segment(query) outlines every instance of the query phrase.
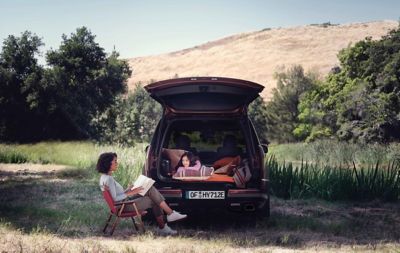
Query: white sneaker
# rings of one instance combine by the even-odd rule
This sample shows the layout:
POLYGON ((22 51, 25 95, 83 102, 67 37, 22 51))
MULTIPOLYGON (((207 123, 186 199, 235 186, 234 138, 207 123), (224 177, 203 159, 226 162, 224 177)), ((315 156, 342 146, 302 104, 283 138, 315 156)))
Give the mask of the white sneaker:
POLYGON ((157 233, 161 235, 176 235, 177 233, 177 231, 172 229, 166 224, 165 223, 164 228, 160 229, 161 228, 157 228, 157 233))
POLYGON ((167 220, 168 222, 172 222, 180 220, 185 218, 188 216, 185 214, 180 214, 179 212, 175 211, 174 210, 171 214, 167 215, 167 220))

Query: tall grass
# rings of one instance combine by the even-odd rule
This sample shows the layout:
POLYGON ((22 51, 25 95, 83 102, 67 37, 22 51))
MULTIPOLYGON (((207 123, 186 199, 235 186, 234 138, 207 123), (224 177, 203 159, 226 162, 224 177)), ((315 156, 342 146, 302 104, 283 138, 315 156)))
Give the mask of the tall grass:
MULTIPOLYGON (((400 164, 400 144, 392 144, 388 146, 371 145, 367 146, 329 141, 322 141, 309 144, 288 144, 272 147, 270 157, 266 165, 269 169, 273 194, 279 197, 288 198, 319 197, 328 200, 366 200, 371 199, 398 200, 400 195, 400 181, 399 176, 400 164)), ((145 161, 144 144, 138 144, 133 147, 128 147, 100 145, 89 142, 43 142, 35 144, 13 145, 0 144, 0 162, 7 163, 23 163, 23 162, 64 164, 85 172, 95 182, 99 176, 95 169, 98 156, 104 152, 114 152, 118 153, 119 168, 113 175, 124 187, 133 182, 142 171, 145 161)))
POLYGON ((354 161, 358 165, 367 165, 376 164, 378 160, 382 163, 387 164, 392 161, 400 160, 400 143, 392 143, 387 145, 373 144, 360 144, 341 142, 330 140, 321 140, 310 143, 297 143, 291 144, 271 145, 269 149, 269 154, 274 155, 279 162, 291 162, 294 164, 298 164, 302 161, 307 161, 310 163, 315 163, 332 166, 339 166, 347 167, 352 165, 354 161))
POLYGON ((90 142, 42 142, 34 144, 0 144, 0 163, 23 163, 27 162, 45 164, 51 163, 68 165, 74 168, 84 170, 95 179, 98 177, 95 167, 99 155, 104 152, 116 152, 118 156, 119 168, 114 175, 119 182, 126 185, 133 181, 141 172, 144 165, 145 157, 144 149, 146 144, 138 144, 133 147, 125 147, 114 145, 100 145, 90 142))
POLYGON ((395 201, 400 199, 400 162, 396 160, 385 165, 383 165, 378 162, 374 165, 361 166, 358 169, 355 163, 350 167, 344 168, 341 166, 338 167, 327 165, 322 166, 316 163, 309 163, 302 161, 299 166, 295 166, 291 163, 285 163, 279 164, 275 157, 271 156, 265 165, 269 168, 271 183, 272 193, 277 196, 287 199, 292 198, 315 197, 330 200, 368 200, 379 199, 387 201, 395 201))

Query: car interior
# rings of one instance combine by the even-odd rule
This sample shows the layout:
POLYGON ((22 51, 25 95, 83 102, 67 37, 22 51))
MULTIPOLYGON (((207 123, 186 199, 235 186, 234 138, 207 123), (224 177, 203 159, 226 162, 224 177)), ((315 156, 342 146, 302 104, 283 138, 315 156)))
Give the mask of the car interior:
POLYGON ((181 156, 185 151, 190 151, 200 160, 201 164, 210 167, 215 167, 217 164, 225 159, 239 157, 239 161, 247 157, 245 138, 239 122, 234 120, 190 120, 184 121, 181 120, 170 123, 164 139, 162 157, 162 172, 163 176, 171 177, 174 173, 174 169, 178 163, 181 156))

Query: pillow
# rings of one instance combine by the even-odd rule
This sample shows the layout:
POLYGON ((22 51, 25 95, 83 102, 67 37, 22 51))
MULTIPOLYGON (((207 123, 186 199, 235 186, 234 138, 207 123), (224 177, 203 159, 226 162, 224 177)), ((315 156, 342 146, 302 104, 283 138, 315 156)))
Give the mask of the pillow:
POLYGON ((215 173, 220 174, 224 174, 231 175, 233 174, 233 170, 240 164, 241 160, 240 156, 235 156, 237 157, 227 157, 220 159, 215 162, 214 161, 213 167, 218 170, 216 170, 215 173))
POLYGON ((170 170, 174 170, 175 168, 178 164, 181 157, 186 151, 181 149, 171 149, 163 148, 162 151, 162 157, 167 159, 170 160, 170 170))
POLYGON ((230 163, 221 167, 214 171, 216 172, 213 173, 220 174, 228 174, 229 171, 231 166, 233 165, 231 161, 230 163))
POLYGON ((215 169, 211 167, 207 167, 203 165, 199 170, 186 169, 181 171, 174 174, 173 177, 201 177, 210 176, 213 174, 214 170, 215 169))

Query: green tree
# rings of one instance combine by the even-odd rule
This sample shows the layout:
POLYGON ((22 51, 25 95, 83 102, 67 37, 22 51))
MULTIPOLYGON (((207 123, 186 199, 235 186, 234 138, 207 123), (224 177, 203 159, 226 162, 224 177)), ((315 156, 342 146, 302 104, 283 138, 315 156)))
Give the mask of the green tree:
POLYGON ((308 130, 302 133, 307 136, 307 140, 312 140, 325 136, 335 135, 342 140, 350 140, 360 142, 387 142, 400 140, 400 105, 399 101, 400 93, 400 28, 392 31, 377 42, 367 38, 341 51, 338 56, 340 63, 340 67, 330 74, 324 83, 319 87, 306 95, 299 105, 300 114, 299 119, 308 130))
POLYGON ((2 50, 0 53, 0 140, 5 141, 28 141, 40 139, 41 120, 41 116, 38 111, 40 95, 43 89, 40 84, 43 74, 43 68, 38 64, 36 56, 40 53, 39 48, 44 45, 39 37, 27 31, 19 37, 11 35, 4 40, 2 50))
POLYGON ((117 52, 113 52, 108 57, 102 48, 95 41, 95 37, 86 27, 76 29, 76 33, 72 33, 69 37, 65 35, 61 36, 63 40, 58 50, 52 50, 47 53, 47 61, 50 67, 46 75, 45 83, 49 87, 48 91, 52 98, 49 102, 52 106, 50 108, 48 122, 50 123, 48 128, 54 131, 51 135, 58 136, 62 136, 66 138, 86 138, 95 136, 91 123, 93 118, 100 112, 105 111, 108 107, 114 103, 116 96, 126 91, 126 80, 130 76, 131 72, 128 65, 125 61, 119 60, 117 52))
POLYGON ((299 114, 298 107, 300 99, 303 95, 306 92, 313 89, 316 85, 317 81, 317 76, 312 73, 305 74, 303 68, 297 64, 286 71, 287 72, 276 73, 275 77, 277 80, 277 87, 273 91, 273 97, 267 104, 266 110, 267 122, 267 134, 270 140, 281 142, 289 142, 301 140, 303 136, 295 135, 294 132, 295 128, 299 125, 298 114, 299 114))
POLYGON ((101 141, 112 143, 116 143, 124 145, 132 145, 136 142, 148 142, 152 136, 158 122, 161 117, 162 111, 161 105, 149 96, 149 95, 140 83, 136 85, 133 93, 128 94, 128 96, 120 96, 115 105, 109 108, 104 112, 100 114, 94 119, 93 124, 97 129, 101 141))
POLYGON ((258 136, 261 140, 264 143, 268 142, 267 125, 268 125, 267 118, 267 106, 265 101, 260 97, 256 99, 249 105, 248 114, 254 126, 258 136))

